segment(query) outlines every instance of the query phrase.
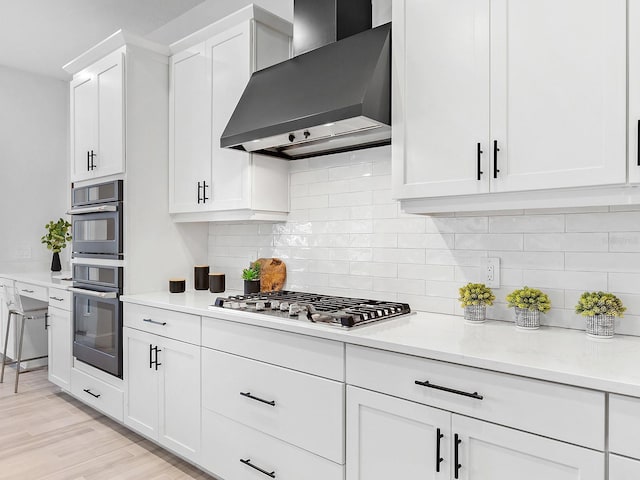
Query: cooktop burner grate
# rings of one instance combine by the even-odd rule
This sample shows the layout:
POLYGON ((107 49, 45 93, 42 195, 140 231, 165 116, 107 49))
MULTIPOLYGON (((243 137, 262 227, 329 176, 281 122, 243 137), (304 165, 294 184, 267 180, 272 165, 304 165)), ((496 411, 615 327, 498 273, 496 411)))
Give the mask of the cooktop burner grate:
POLYGON ((211 309, 220 308, 248 311, 283 318, 295 317, 313 322, 321 322, 331 325, 349 328, 388 318, 411 313, 409 304, 358 298, 341 297, 302 292, 284 291, 274 291, 217 298, 211 309))

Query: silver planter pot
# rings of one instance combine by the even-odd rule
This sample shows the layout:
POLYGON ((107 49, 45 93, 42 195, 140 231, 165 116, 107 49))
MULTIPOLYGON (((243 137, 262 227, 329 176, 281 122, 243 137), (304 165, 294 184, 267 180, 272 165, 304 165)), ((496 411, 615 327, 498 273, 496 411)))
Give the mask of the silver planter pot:
POLYGON ((615 331, 615 317, 610 315, 595 315, 586 317, 586 332, 588 336, 596 338, 613 338, 615 331))
POLYGON ((525 329, 530 330, 538 329, 540 326, 540 311, 538 310, 522 309, 524 308, 515 307, 515 324, 517 328, 525 329))
POLYGON ((486 320, 486 305, 472 305, 464 307, 464 318, 466 322, 475 324, 484 323, 486 320))

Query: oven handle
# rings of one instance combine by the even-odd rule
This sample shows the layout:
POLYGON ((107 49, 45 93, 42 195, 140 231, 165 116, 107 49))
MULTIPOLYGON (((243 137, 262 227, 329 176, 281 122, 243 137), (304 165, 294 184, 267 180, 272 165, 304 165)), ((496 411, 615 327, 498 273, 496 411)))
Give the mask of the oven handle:
POLYGON ((114 299, 118 297, 117 292, 102 292, 84 289, 79 288, 75 287, 69 287, 70 292, 96 297, 108 299, 114 299))
POLYGON ((72 215, 79 214, 96 213, 109 212, 113 212, 117 211, 118 207, 114 205, 100 205, 98 206, 73 208, 67 211, 67 214, 72 215))

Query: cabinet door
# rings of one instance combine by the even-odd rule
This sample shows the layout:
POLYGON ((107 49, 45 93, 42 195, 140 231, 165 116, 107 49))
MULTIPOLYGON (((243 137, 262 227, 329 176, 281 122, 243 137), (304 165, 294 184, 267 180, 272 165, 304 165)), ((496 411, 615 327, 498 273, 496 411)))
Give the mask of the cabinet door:
POLYGON ((203 43, 175 55, 171 58, 170 123, 170 213, 187 212, 207 209, 211 204, 210 200, 204 201, 203 184, 207 184, 209 194, 211 183, 211 94, 210 87, 211 77, 205 56, 205 45, 203 43))
POLYGON ((640 461, 612 454, 609 457, 609 473, 608 480, 636 480, 640 478, 640 461))
POLYGON ((125 389, 125 404, 124 423, 133 429, 153 439, 158 439, 158 397, 159 393, 157 375, 152 360, 156 359, 152 347, 157 345, 158 336, 128 328, 123 328, 123 356, 125 389))
POLYGON ((491 160, 492 191, 513 191, 624 183, 626 176, 626 0, 491 0, 491 160), (493 142, 497 142, 498 151, 494 151, 493 142))
POLYGON ((460 0, 453 2, 438 0, 399 0, 393 2, 393 171, 394 193, 398 198, 427 197, 488 192, 489 123, 489 0, 460 0))
POLYGON ((176 452, 191 460, 196 461, 200 451, 200 423, 201 414, 200 373, 200 346, 163 338, 159 347, 158 357, 159 403, 159 431, 158 438, 159 442, 176 452))
POLYGON ((628 101, 629 105, 629 138, 628 142, 629 150, 629 181, 632 183, 640 183, 640 27, 640 0, 628 0, 628 23, 629 27, 628 38, 628 53, 629 97, 628 101))
POLYGON ((452 414, 452 426, 453 444, 457 434, 460 444, 451 446, 454 454, 457 447, 459 468, 456 476, 455 459, 451 466, 451 476, 456 479, 469 480, 602 480, 605 474, 604 453, 595 451, 477 420, 452 414))
POLYGON ((71 312, 53 307, 49 307, 48 312, 48 377, 49 381, 66 390, 70 390, 70 381, 72 361, 72 326, 71 312))
POLYGON ((220 147, 220 138, 244 90, 253 70, 251 54, 252 48, 250 22, 246 22, 210 39, 206 42, 207 58, 210 63, 211 81, 211 149, 212 187, 206 191, 212 208, 216 210, 227 210, 250 207, 250 155, 238 150, 220 147))
POLYGON ((125 157, 124 148, 124 53, 116 51, 95 64, 92 68, 96 83, 96 97, 98 108, 96 120, 97 124, 97 149, 97 154, 93 160, 93 167, 95 176, 105 176, 124 172, 125 157))
POLYGON ((97 151, 96 140, 96 120, 97 116, 96 83, 91 74, 87 73, 86 75, 78 76, 70 83, 71 127, 71 139, 72 159, 71 172, 72 180, 76 181, 91 178, 93 174, 90 164, 90 150, 97 151))
POLYGON ((450 454, 450 414, 444 411, 381 394, 349 386, 347 392, 346 453, 346 480, 433 479, 444 479, 449 477, 452 461, 450 454))

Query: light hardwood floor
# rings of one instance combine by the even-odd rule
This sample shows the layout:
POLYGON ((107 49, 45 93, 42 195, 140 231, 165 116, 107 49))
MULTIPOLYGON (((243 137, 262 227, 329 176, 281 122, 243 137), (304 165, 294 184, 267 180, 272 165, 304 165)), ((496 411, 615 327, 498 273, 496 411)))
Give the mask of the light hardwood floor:
POLYGON ((46 368, 21 375, 19 393, 13 394, 13 382, 15 370, 8 368, 5 384, 0 384, 0 480, 163 480, 186 479, 216 480, 199 470, 81 403, 52 384, 48 382, 46 368))

